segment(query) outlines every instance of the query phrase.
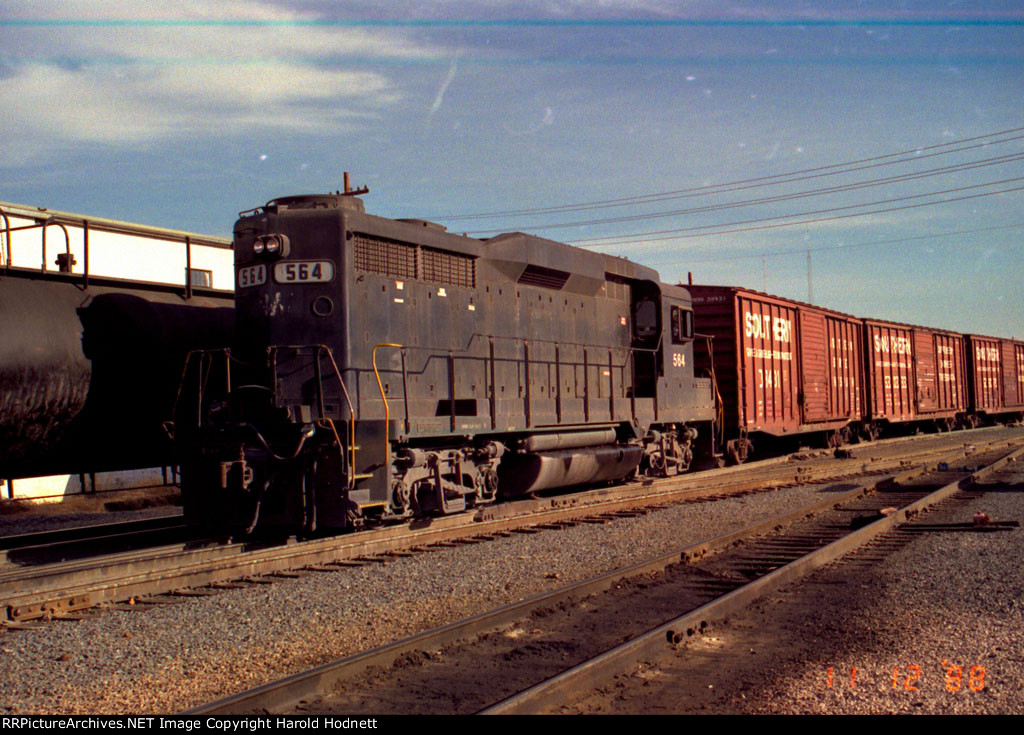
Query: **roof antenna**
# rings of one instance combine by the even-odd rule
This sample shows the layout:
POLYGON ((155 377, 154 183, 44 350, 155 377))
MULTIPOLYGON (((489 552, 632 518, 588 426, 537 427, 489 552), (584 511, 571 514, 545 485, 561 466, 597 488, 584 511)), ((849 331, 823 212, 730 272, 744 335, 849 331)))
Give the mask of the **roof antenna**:
POLYGON ((369 188, 365 186, 355 190, 352 189, 350 182, 350 177, 349 172, 345 171, 343 176, 344 190, 341 194, 348 196, 356 196, 369 193, 369 188))

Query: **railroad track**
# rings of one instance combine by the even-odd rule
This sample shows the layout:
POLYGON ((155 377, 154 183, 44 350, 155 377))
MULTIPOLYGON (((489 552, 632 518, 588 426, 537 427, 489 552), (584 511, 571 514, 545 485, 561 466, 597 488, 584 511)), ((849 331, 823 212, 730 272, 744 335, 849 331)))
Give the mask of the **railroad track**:
POLYGON ((556 707, 565 699, 634 666, 636 660, 668 653, 683 640, 750 602, 865 543, 1024 453, 1024 449, 1007 449, 989 448, 971 457, 969 469, 947 457, 952 469, 916 468, 730 534, 360 654, 189 711, 189 715, 255 712, 470 712, 515 713, 538 712, 556 707), (898 512, 882 515, 880 509, 896 505, 898 512), (317 700, 324 694, 341 691, 329 700, 317 700))
POLYGON ((183 516, 178 513, 158 517, 112 523, 93 524, 0 537, 0 569, 11 566, 21 567, 55 562, 160 544, 184 539, 186 528, 183 516))
POLYGON ((777 461, 761 467, 738 467, 575 494, 523 501, 484 509, 477 514, 437 518, 345 536, 275 544, 227 543, 207 539, 28 568, 0 569, 0 602, 4 626, 15 627, 40 618, 59 618, 98 604, 131 601, 137 603, 157 602, 156 595, 207 593, 200 588, 236 584, 243 580, 261 584, 276 575, 292 575, 296 569, 320 570, 386 560, 433 544, 474 543, 499 535, 583 522, 603 522, 617 515, 647 512, 667 503, 768 490, 782 486, 860 476, 907 464, 906 454, 879 459, 880 447, 864 447, 874 461, 868 467, 862 458, 820 461, 793 467, 777 461))

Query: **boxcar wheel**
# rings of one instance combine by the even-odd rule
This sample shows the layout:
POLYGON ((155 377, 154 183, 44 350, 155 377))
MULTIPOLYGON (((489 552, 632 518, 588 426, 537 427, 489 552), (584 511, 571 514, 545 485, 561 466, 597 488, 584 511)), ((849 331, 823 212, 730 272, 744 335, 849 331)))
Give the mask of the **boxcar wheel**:
POLYGON ((743 464, 749 457, 753 449, 752 443, 746 438, 728 441, 727 450, 731 464, 738 465, 743 464))

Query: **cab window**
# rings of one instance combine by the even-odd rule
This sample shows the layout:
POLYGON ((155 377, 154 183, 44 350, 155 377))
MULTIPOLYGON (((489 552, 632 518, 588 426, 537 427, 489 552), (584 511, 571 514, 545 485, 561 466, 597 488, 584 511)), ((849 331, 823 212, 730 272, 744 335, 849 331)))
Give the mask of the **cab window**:
POLYGON ((673 344, 682 344, 690 341, 693 337, 693 318, 692 311, 675 306, 671 306, 670 314, 671 330, 671 336, 673 344))

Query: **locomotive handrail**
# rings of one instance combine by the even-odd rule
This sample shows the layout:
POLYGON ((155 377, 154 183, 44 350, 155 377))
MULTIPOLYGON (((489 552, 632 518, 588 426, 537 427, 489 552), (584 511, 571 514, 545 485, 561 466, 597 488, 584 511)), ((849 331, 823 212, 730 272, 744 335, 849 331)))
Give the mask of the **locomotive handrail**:
MULTIPOLYGON (((473 333, 470 337, 470 344, 478 337, 490 339, 500 339, 518 342, 527 342, 544 343, 559 346, 572 346, 590 348, 616 350, 627 350, 631 352, 640 352, 655 353, 662 348, 662 339, 660 335, 657 345, 651 348, 617 345, 597 344, 544 339, 540 338, 528 338, 499 335, 490 335, 482 333, 473 333)), ((460 351, 470 351, 468 346, 460 351)), ((616 367, 624 367, 626 363, 624 362, 616 367)), ((409 349, 417 349, 415 346, 409 349)))
MULTIPOLYGON (((478 337, 487 338, 491 345, 491 354, 489 358, 482 356, 478 358, 494 362, 493 341, 499 338, 524 345, 528 377, 530 360, 529 343, 545 343, 555 346, 557 364, 563 364, 558 354, 558 347, 567 345, 584 348, 584 367, 587 367, 587 349, 608 350, 609 361, 607 366, 609 371, 622 370, 625 382, 625 371, 632 360, 635 367, 635 353, 657 354, 663 348, 663 338, 659 336, 657 346, 649 348, 619 345, 610 346, 542 339, 532 339, 475 333, 470 336, 470 345, 478 337), (615 363, 611 353, 616 350, 625 351, 625 358, 619 363, 615 363)), ((405 345, 394 343, 379 343, 371 350, 371 363, 381 396, 385 414, 385 443, 389 441, 390 406, 386 396, 376 359, 377 350, 382 347, 392 347, 402 350, 403 401, 406 413, 406 431, 409 431, 408 398, 404 385, 406 373, 405 358, 406 349, 437 353, 446 352, 449 363, 449 407, 453 431, 455 423, 455 405, 452 362, 456 354, 471 353, 470 346, 456 350, 430 346, 405 345)), ((611 372, 608 377, 610 382, 608 396, 610 413, 614 415, 614 378, 611 372)), ((527 392, 524 398, 527 426, 530 426, 529 380, 527 376, 527 392)), ((585 387, 584 411, 589 421, 589 392, 585 387)), ((635 417, 636 413, 635 395, 630 392, 630 414, 635 417)), ((600 368, 601 364, 594 362, 593 367, 600 368)), ((562 399, 560 389, 556 400, 562 399)), ((494 408, 492 394, 492 423, 494 408)), ((547 360, 538 360, 541 364, 546 364, 547 360)), ((657 415, 657 404, 655 400, 655 415, 657 415)), ((505 361, 513 358, 497 358, 505 361)), ((556 410, 561 410, 559 405, 556 410)))
MULTIPOLYGON (((350 442, 348 447, 349 453, 347 473, 350 488, 354 485, 355 477, 355 462, 356 448, 355 433, 356 413, 348 390, 330 347, 323 344, 314 345, 281 345, 268 348, 268 360, 274 364, 276 369, 276 358, 278 350, 285 349, 299 351, 315 349, 315 369, 317 376, 317 385, 319 398, 320 420, 327 422, 339 445, 339 449, 343 452, 345 448, 338 434, 334 421, 326 416, 323 404, 322 376, 320 372, 320 363, 321 355, 326 355, 337 378, 349 411, 350 442)), ((346 459, 343 453, 342 460, 346 459)))
MULTIPOLYGON (((491 345, 491 353, 489 358, 482 356, 478 357, 494 363, 493 345, 495 340, 505 340, 523 345, 526 351, 525 358, 528 368, 530 360, 529 343, 539 343, 553 345, 556 352, 556 364, 563 364, 557 353, 560 346, 582 347, 584 351, 584 367, 587 368, 586 355, 587 349, 608 350, 609 354, 608 369, 625 371, 632 360, 635 367, 635 353, 644 353, 655 355, 663 348, 663 335, 659 335, 657 344, 650 348, 627 345, 597 345, 575 342, 473 333, 466 347, 458 349, 414 345, 408 346, 395 343, 381 343, 372 348, 371 363, 384 406, 386 428, 390 420, 390 407, 386 397, 376 360, 377 349, 381 347, 394 347, 402 350, 403 400, 406 412, 406 431, 409 431, 408 399, 404 384, 406 373, 405 354, 408 349, 436 353, 446 353, 449 364, 449 387, 452 430, 455 424, 455 403, 451 362, 456 354, 471 354, 471 345, 478 337, 487 339, 491 345), (612 352, 617 350, 625 352, 623 360, 618 363, 614 362, 612 352)), ((610 375, 608 380, 613 382, 609 387, 609 411, 614 415, 614 378, 610 375)), ((529 380, 527 380, 527 393, 524 399, 528 427, 530 424, 529 380)), ((584 410, 589 419, 589 392, 585 387, 584 410)), ((635 417, 636 412, 635 395, 630 395, 630 414, 635 417)), ((385 428, 385 442, 389 441, 389 432, 385 428)), ((494 409, 492 395, 492 423, 494 409)), ((654 409, 657 417, 657 400, 654 409)), ((505 361, 513 358, 497 358, 505 361)), ((539 360, 543 365, 549 361, 539 360)), ((598 363, 594 363, 595 368, 600 367, 598 363)), ((560 389, 558 399, 562 398, 560 389)), ((570 361, 571 366, 578 364, 570 361)))
POLYGON ((197 415, 197 420, 201 426, 202 416, 202 396, 205 390, 202 372, 203 362, 208 355, 215 353, 222 353, 225 358, 225 369, 226 389, 230 393, 231 385, 231 374, 230 365, 231 361, 243 362, 231 354, 230 348, 219 348, 215 349, 201 349, 191 350, 186 354, 179 383, 171 413, 172 420, 163 422, 165 430, 173 434, 174 426, 173 418, 177 416, 178 408, 188 371, 194 357, 198 355, 200 359, 200 374, 199 411, 197 415))
MULTIPOLYGON (((320 363, 321 355, 325 353, 338 380, 349 411, 350 436, 348 470, 348 481, 350 487, 354 486, 355 476, 355 460, 356 448, 355 433, 356 413, 344 380, 338 367, 330 347, 323 344, 314 345, 278 345, 267 349, 268 361, 275 365, 275 372, 277 351, 284 349, 299 352, 316 348, 315 367, 317 375, 317 385, 319 396, 320 420, 328 422, 330 428, 333 433, 341 451, 345 450, 333 421, 324 415, 323 398, 322 377, 320 373, 320 363)), ((342 460, 346 460, 343 453, 342 460)))
MULTIPOLYGON (((317 366, 322 352, 326 352, 341 388, 350 412, 350 441, 349 486, 354 488, 355 476, 355 455, 356 451, 355 428, 356 417, 353 405, 340 371, 337 365, 331 349, 325 345, 321 344, 317 346, 317 366)), ((324 417, 329 422, 336 439, 340 443, 340 438, 331 419, 324 417)))
MULTIPOLYGON (((620 345, 599 345, 577 342, 569 342, 554 340, 474 333, 470 338, 470 344, 478 337, 489 339, 498 339, 521 343, 542 343, 552 345, 556 347, 564 346, 627 351, 627 357, 620 363, 614 365, 615 368, 625 368, 632 354, 638 352, 656 354, 663 346, 660 338, 657 347, 648 348, 620 345)), ((392 346, 399 347, 404 350, 426 351, 438 353, 459 354, 470 353, 471 349, 469 346, 462 348, 455 349, 425 345, 395 345, 384 343, 377 346, 392 346)))
MULTIPOLYGON (((385 434, 385 440, 384 445, 386 449, 389 445, 389 426, 390 410, 376 362, 376 354, 379 347, 390 347, 404 350, 405 346, 395 343, 380 343, 374 346, 371 355, 371 360, 373 369, 384 406, 385 414, 384 430, 385 434)), ((403 399, 408 409, 408 401, 407 396, 403 399)), ((454 396, 450 396, 450 398, 454 404, 454 396)))
POLYGON ((712 421, 712 454, 716 453, 715 443, 717 439, 720 446, 724 445, 725 437, 725 405, 719 387, 714 364, 714 352, 713 345, 714 335, 694 332, 694 342, 703 338, 708 354, 710 368, 707 372, 711 381, 715 407, 715 417, 712 421))
MULTIPOLYGON (((172 410, 172 417, 176 416, 190 365, 195 357, 199 355, 200 363, 198 406, 197 422, 202 423, 202 397, 206 389, 206 383, 212 371, 203 369, 205 365, 212 366, 212 355, 219 353, 225 357, 225 371, 226 389, 229 394, 232 390, 230 365, 232 361, 242 363, 243 361, 233 355, 230 348, 191 350, 186 357, 172 410)), ((354 480, 355 474, 355 427, 356 415, 352 401, 331 350, 327 345, 311 345, 279 346, 268 349, 268 357, 281 349, 291 349, 295 350, 316 349, 316 358, 318 366, 321 355, 325 353, 338 380, 350 414, 350 458, 348 470, 350 487, 354 480)), ((321 413, 321 421, 327 421, 342 453, 345 449, 333 421, 321 413)), ((174 420, 162 422, 164 427, 173 439, 174 420)), ((265 386, 248 385, 235 388, 236 391, 245 388, 256 388, 271 390, 265 386)))

